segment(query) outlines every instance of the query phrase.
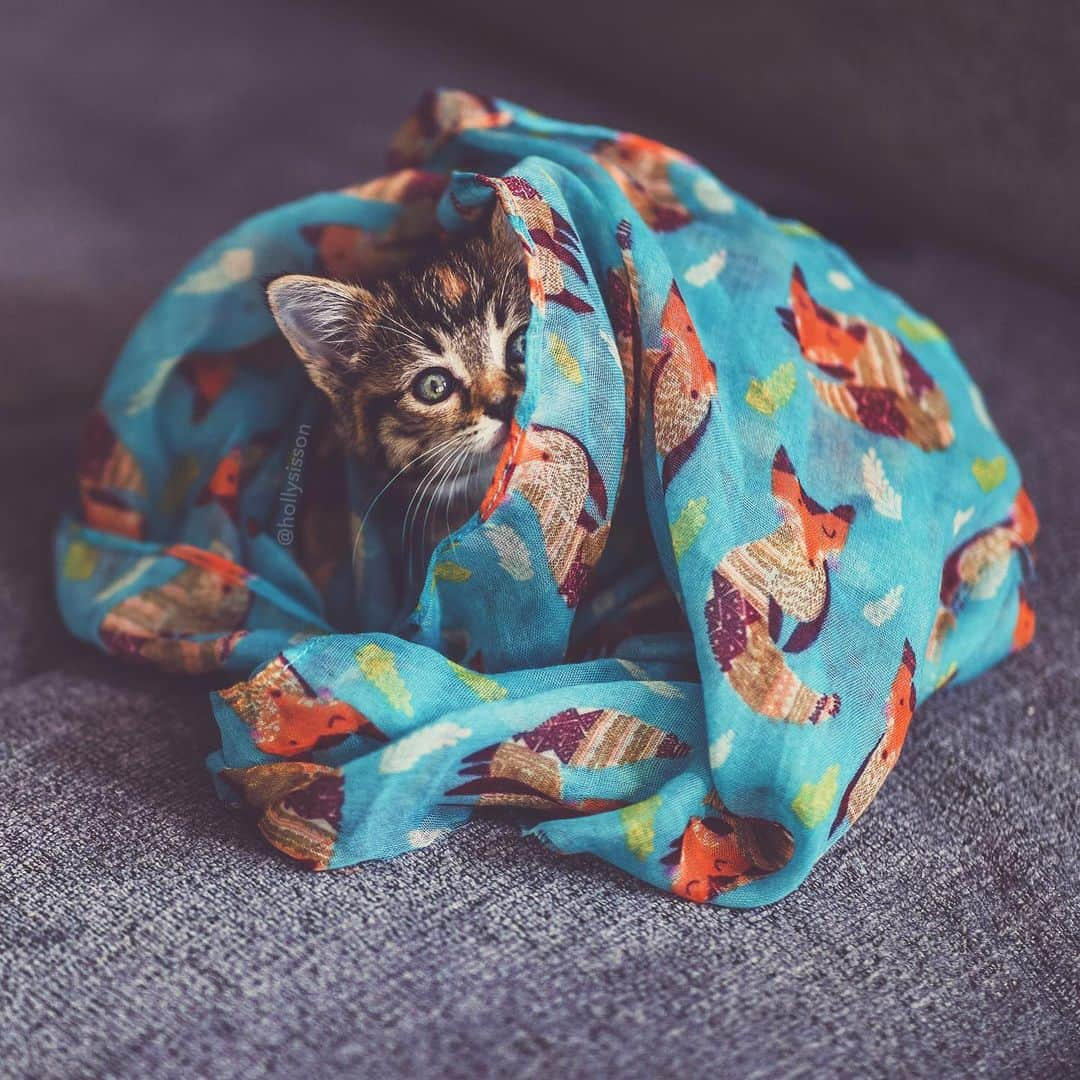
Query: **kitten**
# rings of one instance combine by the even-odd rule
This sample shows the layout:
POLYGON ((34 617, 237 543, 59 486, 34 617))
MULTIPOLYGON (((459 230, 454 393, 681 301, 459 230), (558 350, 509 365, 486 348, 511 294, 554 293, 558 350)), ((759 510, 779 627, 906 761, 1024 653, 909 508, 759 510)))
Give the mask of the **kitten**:
POLYGON ((530 312, 529 288, 522 244, 497 207, 486 229, 401 272, 368 286, 303 275, 287 275, 268 284, 268 300, 276 321, 306 369, 313 384, 327 396, 345 445, 370 472, 379 498, 384 490, 400 519, 406 568, 411 572, 417 546, 422 563, 443 537, 464 523, 479 506, 506 441, 525 379, 525 334, 530 312))

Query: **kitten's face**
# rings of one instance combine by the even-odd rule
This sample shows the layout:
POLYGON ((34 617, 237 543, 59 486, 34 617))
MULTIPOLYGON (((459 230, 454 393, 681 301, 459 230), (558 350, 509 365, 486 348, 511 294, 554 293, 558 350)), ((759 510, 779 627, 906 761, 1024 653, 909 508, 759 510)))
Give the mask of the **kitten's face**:
POLYGON ((509 432, 509 425, 524 387, 525 368, 524 338, 529 316, 527 279, 518 248, 515 261, 494 260, 490 243, 473 240, 414 275, 406 275, 376 289, 374 311, 361 351, 374 358, 354 383, 348 402, 358 430, 371 431, 388 468, 396 472, 418 455, 453 440, 462 456, 469 455, 490 473, 509 432))
POLYGON ((418 480, 437 462, 447 460, 446 472, 460 478, 472 473, 487 481, 509 433, 510 422, 524 386, 524 338, 529 316, 529 290, 521 245, 497 210, 490 231, 462 242, 424 267, 379 282, 371 289, 296 274, 271 282, 268 292, 274 315, 316 384, 331 399, 340 430, 356 454, 367 463, 393 475, 415 463, 408 473, 418 480))

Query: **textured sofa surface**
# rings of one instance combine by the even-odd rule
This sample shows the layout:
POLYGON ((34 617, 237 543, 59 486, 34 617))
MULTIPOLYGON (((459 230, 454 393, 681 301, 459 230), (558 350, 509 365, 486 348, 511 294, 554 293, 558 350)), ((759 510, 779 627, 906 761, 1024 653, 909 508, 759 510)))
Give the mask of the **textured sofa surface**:
POLYGON ((0 397, 4 505, 0 541, 0 989, 0 1073, 16 1076, 507 1075, 733 1076, 911 1074, 1070 1075, 1080 1069, 1080 941, 1077 878, 1080 624, 1078 618, 1080 307, 1066 289, 937 243, 916 225, 883 228, 840 198, 736 160, 716 146, 690 146, 732 184, 774 211, 800 216, 849 244, 871 274, 943 324, 982 387, 996 421, 1018 455, 1043 522, 1035 600, 1041 624, 1033 647, 973 684, 939 694, 916 714, 901 762, 870 812, 792 897, 769 909, 743 913, 691 906, 588 860, 569 865, 494 818, 477 821, 441 845, 350 873, 311 875, 288 866, 213 797, 201 760, 214 739, 204 688, 124 667, 68 640, 52 607, 48 535, 69 488, 75 432, 131 322, 191 254, 238 218, 279 201, 377 173, 386 139, 424 84, 453 83, 518 99, 559 115, 636 125, 627 105, 543 67, 330 6, 231 5, 226 11, 201 0, 152 13, 135 4, 72 5, 62 19, 26 6, 9 17, 0 41, 3 145, 14 150, 1 174, 0 306, 7 376, 0 397))

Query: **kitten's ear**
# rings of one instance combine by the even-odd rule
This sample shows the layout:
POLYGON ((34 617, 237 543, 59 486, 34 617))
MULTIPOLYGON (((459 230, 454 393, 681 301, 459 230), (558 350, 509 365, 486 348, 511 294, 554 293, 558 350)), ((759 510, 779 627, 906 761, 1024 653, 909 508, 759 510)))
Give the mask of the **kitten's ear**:
POLYGON ((276 322, 307 370, 312 382, 332 399, 343 391, 345 375, 352 364, 359 339, 359 331, 372 298, 370 293, 357 286, 305 275, 287 275, 271 282, 267 289, 268 302, 276 322))

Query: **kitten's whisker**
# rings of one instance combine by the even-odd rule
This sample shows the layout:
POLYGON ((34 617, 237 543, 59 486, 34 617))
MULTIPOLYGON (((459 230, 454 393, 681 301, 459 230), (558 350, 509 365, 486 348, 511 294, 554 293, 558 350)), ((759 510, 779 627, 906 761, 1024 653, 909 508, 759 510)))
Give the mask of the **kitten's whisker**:
POLYGON ((444 499, 447 508, 446 535, 450 534, 449 513, 449 507, 452 500, 453 485, 461 471, 462 466, 469 456, 465 454, 452 459, 449 468, 444 471, 428 502, 428 506, 421 531, 421 542, 426 550, 428 537, 428 524, 431 513, 444 490, 448 488, 451 494, 444 499))
MULTIPOLYGON (((431 517, 431 512, 446 482, 447 475, 454 470, 461 459, 455 456, 447 456, 443 461, 442 466, 434 483, 428 490, 428 507, 423 516, 423 523, 420 527, 420 534, 418 540, 421 554, 419 561, 423 562, 423 553, 428 551, 428 523, 431 517)), ((420 519, 420 514, 418 510, 413 523, 414 532, 420 519)))
POLYGON ((449 457, 456 445, 460 441, 460 437, 455 437, 440 444, 438 448, 439 452, 433 462, 429 462, 427 469, 416 485, 408 503, 402 523, 401 546, 404 547, 411 515, 414 507, 422 497, 423 492, 439 467, 449 457))
POLYGON ((443 459, 441 454, 428 469, 414 490, 407 505, 402 521, 401 534, 399 544, 402 554, 402 559, 406 575, 406 588, 411 592, 414 574, 411 555, 407 541, 410 536, 409 525, 414 506, 418 503, 424 486, 433 474, 434 470, 443 459))
MULTIPOLYGON (((407 319, 411 327, 422 336, 423 330, 420 324, 413 313, 407 307, 400 310, 400 315, 407 319)), ((399 325, 406 326, 398 320, 397 320, 399 325)))
POLYGON ((407 470, 422 460, 435 454, 444 449, 450 440, 445 440, 425 450, 413 457, 403 466, 394 475, 379 491, 370 502, 362 520, 360 529, 362 529, 377 502, 393 483, 397 481, 407 470))
POLYGON ((470 450, 465 455, 458 460, 457 467, 449 480, 450 495, 445 501, 445 535, 449 536, 452 531, 450 523, 450 512, 454 501, 453 494, 453 489, 459 478, 463 468, 469 458, 470 450))
POLYGON ((452 459, 454 452, 464 440, 464 435, 459 435, 446 441, 440 448, 444 451, 429 468, 411 497, 403 519, 400 543, 409 577, 409 585, 411 589, 414 557, 412 550, 412 530, 421 507, 424 494, 445 464, 452 459))
POLYGON ((373 327, 389 334, 397 336, 409 344, 419 347, 424 347, 424 342, 420 337, 402 328, 381 323, 378 323, 373 327))
MULTIPOLYGON (((462 460, 452 482, 456 484, 464 470, 465 474, 465 483, 458 492, 459 501, 463 493, 467 495, 469 482, 473 474, 471 464, 477 453, 476 447, 472 446, 462 460)), ((450 519, 452 506, 454 501, 452 496, 446 503, 446 525, 447 535, 451 533, 450 519)))
POLYGON ((419 345, 423 345, 423 338, 418 326, 414 329, 407 326, 387 312, 383 312, 380 318, 378 326, 389 332, 396 332, 401 336, 419 345), (388 324, 382 320, 388 320, 388 324))
POLYGON ((411 574, 415 571, 419 575, 423 574, 425 559, 429 554, 427 540, 427 523, 432 508, 440 490, 446 473, 454 466, 456 459, 453 452, 448 452, 432 469, 414 511, 409 531, 406 558, 411 574), (420 521, 421 510, 427 505, 422 525, 420 521))
POLYGON ((401 476, 417 463, 438 453, 446 448, 458 436, 453 436, 415 455, 379 490, 368 505, 357 529, 354 539, 352 561, 354 568, 360 541, 369 519, 378 501, 401 476))
MULTIPOLYGON (((458 449, 460 442, 446 455, 432 471, 432 477, 425 490, 426 510, 423 521, 417 541, 421 552, 421 563, 423 560, 423 554, 427 549, 427 527, 431 511, 443 487, 447 475, 458 463, 461 459, 453 452, 458 449)), ((419 521, 420 505, 417 509, 413 522, 410 541, 419 521)))

